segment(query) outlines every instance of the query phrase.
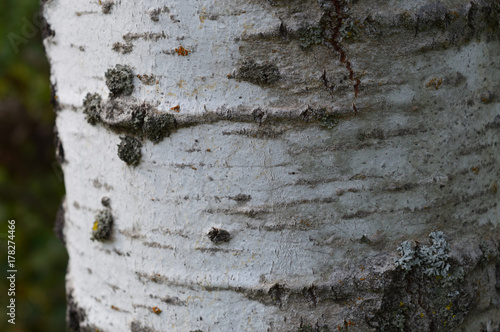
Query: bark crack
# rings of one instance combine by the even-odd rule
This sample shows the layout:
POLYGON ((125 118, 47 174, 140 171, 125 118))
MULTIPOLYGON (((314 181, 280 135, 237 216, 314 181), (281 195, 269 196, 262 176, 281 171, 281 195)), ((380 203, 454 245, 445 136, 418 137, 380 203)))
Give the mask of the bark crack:
MULTIPOLYGON (((330 11, 328 15, 332 22, 336 22, 333 28, 333 33, 330 39, 326 40, 334 49, 340 56, 340 60, 345 66, 349 73, 349 79, 355 82, 353 87, 354 91, 354 98, 355 100, 359 92, 359 88, 361 81, 356 77, 350 61, 348 59, 347 53, 341 44, 340 38, 340 34, 343 22, 346 4, 344 0, 332 0, 334 7, 336 16, 330 11)), ((325 70, 322 76, 324 85, 330 90, 333 88, 328 85, 328 81, 326 77, 326 73, 325 70)), ((357 113, 357 108, 354 100, 352 106, 356 115, 357 113)))

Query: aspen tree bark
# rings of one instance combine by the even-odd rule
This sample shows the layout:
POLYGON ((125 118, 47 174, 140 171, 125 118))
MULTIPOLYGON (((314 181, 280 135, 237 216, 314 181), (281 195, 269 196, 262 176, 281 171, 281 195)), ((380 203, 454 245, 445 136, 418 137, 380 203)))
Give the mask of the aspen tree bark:
POLYGON ((500 4, 494 0, 232 0, 146 1, 46 0, 43 11, 49 27, 44 42, 51 65, 59 140, 58 149, 67 189, 57 226, 70 255, 67 275, 68 325, 75 331, 500 331, 499 195, 500 85, 500 4))

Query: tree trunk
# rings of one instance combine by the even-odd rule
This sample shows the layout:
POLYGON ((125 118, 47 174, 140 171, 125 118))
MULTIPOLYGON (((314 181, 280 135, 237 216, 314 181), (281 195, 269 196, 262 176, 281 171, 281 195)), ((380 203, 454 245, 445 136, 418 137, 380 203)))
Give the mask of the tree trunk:
POLYGON ((43 8, 47 23, 45 45, 51 65, 60 144, 58 149, 66 184, 62 233, 70 257, 67 276, 68 324, 74 331, 500 331, 499 191, 500 65, 500 4, 493 0, 394 1, 340 0, 57 1, 47 0, 43 8))

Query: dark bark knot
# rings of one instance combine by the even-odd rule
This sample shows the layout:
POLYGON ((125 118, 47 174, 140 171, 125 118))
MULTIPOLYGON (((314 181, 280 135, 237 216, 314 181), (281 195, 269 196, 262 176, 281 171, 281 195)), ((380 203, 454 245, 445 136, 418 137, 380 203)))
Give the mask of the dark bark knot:
POLYGON ((224 242, 229 242, 231 237, 229 232, 225 230, 213 227, 212 227, 207 234, 208 237, 213 243, 218 244, 224 242))

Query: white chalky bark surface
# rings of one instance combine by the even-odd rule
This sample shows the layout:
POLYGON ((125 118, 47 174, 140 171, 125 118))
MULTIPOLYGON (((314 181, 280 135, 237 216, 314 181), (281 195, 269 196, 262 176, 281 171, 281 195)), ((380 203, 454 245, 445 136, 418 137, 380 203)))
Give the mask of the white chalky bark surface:
MULTIPOLYGON (((472 38, 440 47, 454 21, 444 28, 432 27, 417 34, 393 22, 404 13, 416 18, 427 1, 293 1, 284 4, 281 0, 115 1, 110 13, 105 16, 98 1, 50 0, 44 6, 44 14, 56 36, 45 39, 59 106, 57 126, 65 154, 64 170, 66 187, 64 235, 69 256, 67 288, 80 313, 78 327, 109 331, 296 331, 316 324, 331 329, 381 330, 381 323, 368 323, 382 308, 384 292, 391 292, 389 285, 379 286, 384 272, 395 270, 396 249, 403 240, 426 242, 430 231, 442 230, 451 246, 450 255, 478 280, 480 295, 472 307, 456 309, 461 321, 444 323, 440 316, 424 315, 413 331, 432 331, 432 319, 439 323, 433 328, 474 331, 499 323, 499 295, 495 288, 500 272, 494 269, 498 249, 480 269, 469 261, 486 254, 481 239, 498 247, 499 213, 498 199, 499 153, 500 47, 496 22, 472 38), (141 164, 131 168, 116 156, 121 136, 102 123, 92 126, 86 122, 81 105, 87 93, 99 93, 105 101, 110 98, 103 74, 117 64, 128 65, 136 75, 155 75, 157 84, 145 85, 135 77, 133 95, 122 100, 131 104, 146 101, 162 112, 173 114, 181 126, 157 145, 143 139, 141 164), (365 20, 358 41, 340 38, 303 49, 293 32, 306 25, 317 25, 327 9, 342 8, 347 20, 365 20), (246 60, 276 64, 281 77, 276 83, 259 85, 237 78, 239 66, 246 60), (110 241, 91 241, 93 223, 103 196, 110 198, 114 224, 110 241), (303 111, 323 109, 339 115, 339 123, 329 130, 318 121, 301 121, 303 111), (214 245, 206 235, 211 226, 229 231, 231 241, 214 245), (257 111, 283 119, 258 122, 240 121, 239 116, 257 111), (128 55, 112 50, 114 42, 126 43, 126 34, 138 34, 128 55), (340 58, 337 43, 347 55, 355 79, 340 58), (328 296, 306 289, 312 286, 331 289, 328 296), (148 12, 166 7, 153 22, 148 12), (208 114, 226 114, 215 121, 207 121, 208 114), (181 57, 175 51, 180 45, 190 52, 181 57), (280 36, 284 25, 291 32, 280 36), (170 109, 178 104, 180 113, 170 109)), ((466 17, 474 4, 482 9, 488 2, 455 1, 442 2, 447 12, 466 17)))

